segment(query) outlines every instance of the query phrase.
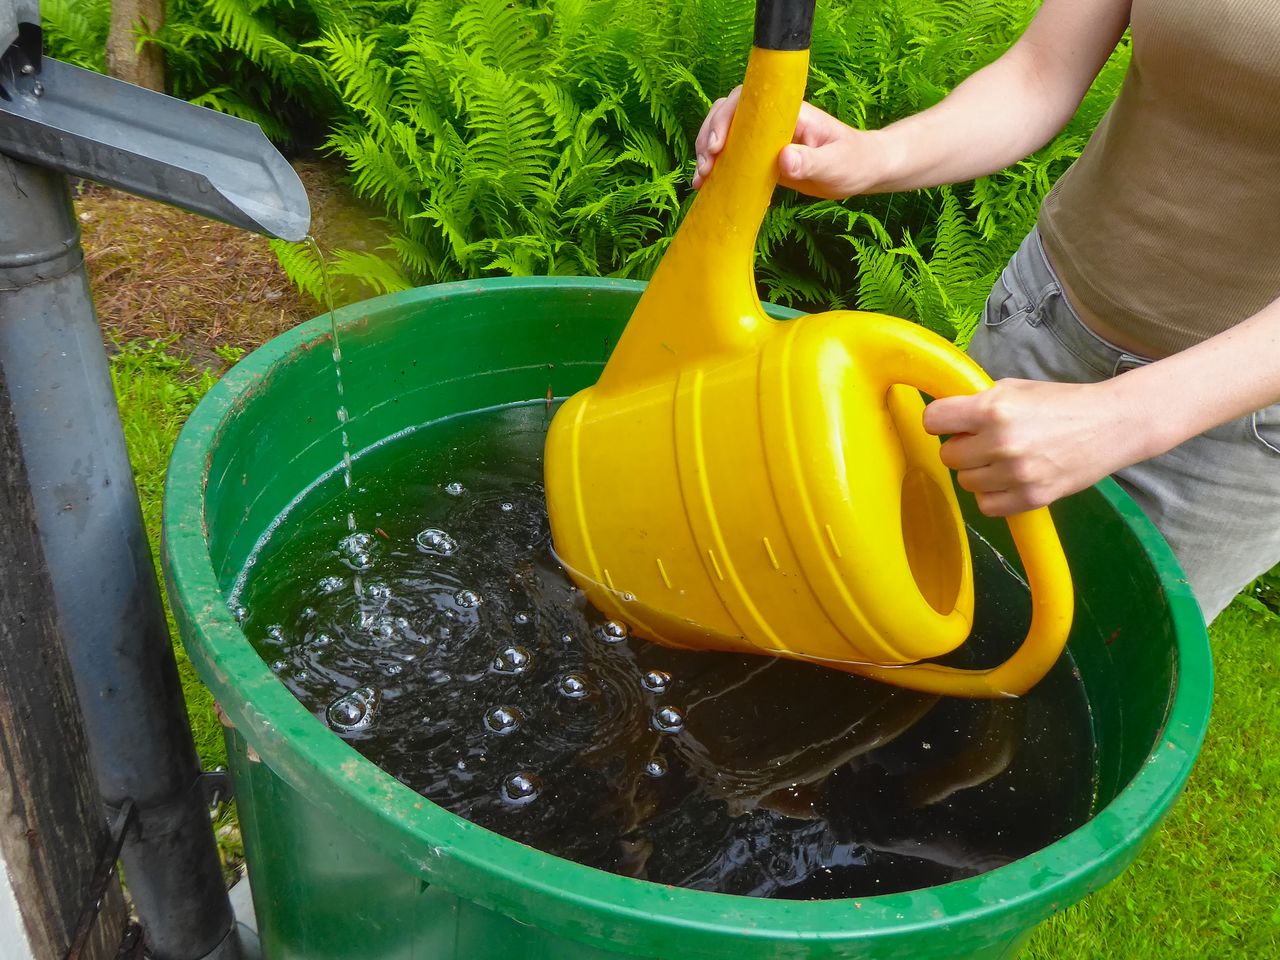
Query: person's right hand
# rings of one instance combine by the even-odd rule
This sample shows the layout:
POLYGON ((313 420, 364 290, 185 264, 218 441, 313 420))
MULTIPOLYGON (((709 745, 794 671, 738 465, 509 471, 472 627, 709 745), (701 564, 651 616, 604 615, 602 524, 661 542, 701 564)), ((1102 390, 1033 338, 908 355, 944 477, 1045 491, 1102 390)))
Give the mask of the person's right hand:
MULTIPOLYGON (((783 148, 778 157, 779 184, 819 198, 839 199, 874 189, 884 165, 883 149, 875 133, 857 130, 805 101, 801 106, 792 144, 783 148)), ((705 118, 695 143, 697 164, 692 186, 700 187, 711 173, 717 156, 723 148, 741 93, 740 85, 727 96, 716 101, 705 118)))

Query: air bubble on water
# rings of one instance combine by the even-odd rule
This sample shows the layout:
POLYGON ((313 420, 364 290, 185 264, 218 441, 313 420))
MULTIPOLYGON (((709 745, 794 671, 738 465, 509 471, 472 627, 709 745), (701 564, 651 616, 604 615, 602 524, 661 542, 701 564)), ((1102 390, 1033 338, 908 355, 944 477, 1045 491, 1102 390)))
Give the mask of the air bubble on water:
POLYGON ((609 620, 598 629, 598 635, 605 643, 617 643, 621 642, 627 638, 628 632, 626 626, 618 620, 609 620))
POLYGON ((425 554, 440 556, 450 556, 457 550, 457 542, 446 532, 436 528, 427 528, 417 534, 415 541, 419 550, 425 554))
POLYGON ((427 674, 427 679, 436 684, 446 684, 452 681, 452 675, 446 671, 438 669, 434 669, 427 674))
POLYGON ((524 612, 518 612, 514 615, 513 619, 516 624, 527 624, 530 618, 528 614, 524 612))
POLYGON ((237 623, 243 623, 247 616, 247 611, 245 607, 241 606, 237 606, 232 609, 233 616, 237 623))
POLYGON ((527 648, 520 646, 510 646, 499 652, 492 663, 492 670, 497 673, 516 674, 522 673, 528 670, 532 663, 532 656, 527 648))
POLYGON ((367 550, 373 545, 373 535, 363 532, 357 532, 344 537, 340 543, 340 547, 344 552, 349 553, 358 550, 367 550))
POLYGON ((566 633, 561 635, 560 639, 563 644, 569 644, 573 642, 573 638, 571 634, 566 633))
POLYGON ((301 612, 301 618, 309 620, 314 618, 318 615, 315 609, 311 607, 305 607, 301 612))
POLYGON ((344 406, 339 406, 337 410, 337 418, 340 423, 345 424, 348 419, 348 412, 344 406))
POLYGON ((390 677, 399 676, 403 671, 403 665, 399 663, 393 663, 383 666, 383 672, 384 674, 390 677))
POLYGON ((653 715, 651 722, 653 729, 661 733, 675 734, 681 732, 684 727, 685 719, 681 711, 674 707, 668 706, 662 706, 653 715))
POLYGON ((372 552, 375 546, 375 542, 372 535, 362 532, 353 532, 339 542, 339 550, 350 566, 362 571, 372 565, 372 552))
POLYGON ((480 596, 475 592, 469 589, 463 589, 454 594, 454 599, 456 604, 461 607, 468 608, 472 608, 478 606, 481 601, 480 596))
POLYGON ((557 686, 558 692, 563 696, 569 699, 581 699, 588 696, 589 690, 587 682, 582 676, 575 674, 567 674, 559 679, 557 686))
POLYGON ((455 481, 447 484, 444 488, 446 493, 451 496, 456 497, 462 496, 465 492, 465 489, 461 483, 455 481))
POLYGON ((505 735, 515 732, 521 725, 524 717, 518 709, 508 706, 497 706, 492 708, 485 714, 484 725, 489 731, 501 735, 505 735))
POLYGON ((536 799, 542 788, 541 780, 537 775, 530 772, 518 772, 507 777, 502 786, 500 792, 503 800, 509 804, 518 806, 526 804, 536 799))
POLYGON ((331 703, 326 712, 326 718, 330 726, 338 732, 346 733, 366 729, 372 724, 380 701, 380 691, 370 686, 363 686, 346 694, 331 703))
POLYGON ((392 592, 391 587, 383 583, 375 583, 369 585, 367 589, 369 595, 372 599, 385 601, 392 597, 392 592))
POLYGON ((667 766, 665 761, 657 756, 647 761, 645 765, 645 773, 650 777, 655 779, 664 776, 667 772, 667 766))
POLYGON ((267 628, 266 634, 271 640, 279 641, 283 639, 284 633, 283 627, 279 624, 273 624, 267 628))
POLYGON ((500 505, 500 510, 505 513, 514 511, 514 503, 504 501, 500 505))
POLYGON ((284 660, 275 660, 270 664, 270 668, 274 673, 279 673, 286 669, 287 665, 284 660))
POLYGON ((327 646, 332 643, 333 638, 325 633, 321 632, 316 634, 315 634, 311 641, 311 645, 318 647, 327 646))
POLYGON ((661 693, 665 691, 670 682, 671 678, 670 674, 665 671, 655 669, 647 672, 641 678, 642 686, 647 690, 654 693, 661 693))
POLYGON ((322 578, 318 583, 318 587, 323 594, 332 594, 343 588, 345 582, 344 578, 337 576, 330 576, 322 578))

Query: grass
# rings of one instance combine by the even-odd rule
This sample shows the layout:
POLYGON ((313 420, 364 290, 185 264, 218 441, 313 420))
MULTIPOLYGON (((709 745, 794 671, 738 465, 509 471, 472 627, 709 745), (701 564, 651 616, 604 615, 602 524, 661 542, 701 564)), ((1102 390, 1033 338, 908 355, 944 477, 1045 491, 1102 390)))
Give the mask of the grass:
MULTIPOLYGON (((171 352, 172 340, 147 340, 114 344, 111 372, 158 579, 163 580, 159 569, 161 512, 165 470, 177 436, 188 415, 217 378, 209 369, 196 369, 187 358, 171 352)), ((179 639, 166 596, 165 611, 191 724, 194 742, 203 770, 225 767, 227 759, 221 724, 217 716, 212 695, 201 682, 179 639)), ((213 822, 223 867, 228 882, 235 878, 243 861, 243 850, 233 805, 224 805, 213 822)), ((221 348, 216 352, 228 366, 244 352, 235 348, 221 348)))
POLYGON ((1280 957, 1280 757, 1275 746, 1280 736, 1280 619, 1241 598, 1221 615, 1210 630, 1216 671, 1214 710, 1207 739, 1184 795, 1134 865, 1113 883, 1040 927, 1022 960, 1086 960, 1113 958, 1208 959, 1280 957))
MULTIPOLYGON (((1137 862, 1114 883, 1041 926, 1023 960, 1092 960, 1096 958, 1208 959, 1280 957, 1280 753, 1274 745, 1280 742, 1280 618, 1250 597, 1241 597, 1211 629, 1217 675, 1214 713, 1208 737, 1186 793, 1137 862)), ((127 344, 113 357, 112 368, 153 550, 157 549, 164 466, 183 420, 216 377, 175 354, 170 342, 151 340, 127 344)), ((200 757, 208 768, 225 762, 220 728, 207 693, 179 645, 177 653, 200 757)), ((225 812, 218 823, 225 862, 232 869, 241 855, 231 813, 225 812)), ((221 360, 230 362, 238 352, 223 350, 221 360)))

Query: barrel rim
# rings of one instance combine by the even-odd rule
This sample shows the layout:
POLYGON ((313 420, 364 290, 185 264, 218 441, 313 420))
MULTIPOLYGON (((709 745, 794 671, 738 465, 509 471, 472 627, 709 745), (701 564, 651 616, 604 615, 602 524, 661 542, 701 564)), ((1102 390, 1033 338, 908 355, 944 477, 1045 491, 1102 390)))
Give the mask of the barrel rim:
MULTIPOLYGON (((1202 616, 1185 577, 1162 536, 1116 482, 1104 478, 1089 495, 1101 496, 1134 532, 1166 589, 1178 657, 1175 693, 1162 732, 1142 768, 1115 798, 1081 827, 1046 848, 979 876, 931 888, 854 900, 808 901, 772 900, 678 888, 612 874, 538 851, 464 820, 421 796, 367 760, 313 716, 280 682, 240 630, 216 579, 205 533, 204 494, 210 456, 223 425, 278 363, 330 336, 326 313, 276 337, 241 360, 204 397, 181 430, 168 470, 164 505, 162 558, 172 604, 188 653, 230 722, 276 774, 400 863, 453 893, 562 935, 618 950, 660 937, 695 950, 704 933, 720 944, 780 941, 836 943, 941 930, 953 938, 976 923, 989 930, 1003 918, 1011 935, 1087 894, 1118 874, 1137 854, 1137 840, 1153 830, 1184 786, 1206 733, 1212 697, 1212 663, 1202 616)), ((428 286, 366 300, 336 311, 339 328, 382 314, 453 298, 562 291, 639 293, 645 283, 619 279, 526 277, 486 279, 428 286)), ((769 312, 786 317, 798 312, 779 308, 769 312)))

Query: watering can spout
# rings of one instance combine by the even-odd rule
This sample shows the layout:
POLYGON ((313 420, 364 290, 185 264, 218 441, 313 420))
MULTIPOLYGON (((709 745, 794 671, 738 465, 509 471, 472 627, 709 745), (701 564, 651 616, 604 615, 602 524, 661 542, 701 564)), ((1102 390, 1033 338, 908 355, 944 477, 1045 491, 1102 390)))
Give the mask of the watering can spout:
POLYGON ((757 348, 775 322, 766 315, 757 297, 753 267, 754 243, 777 182, 777 155, 793 136, 807 77, 813 0, 763 0, 757 7, 755 36, 739 106, 715 172, 699 192, 631 318, 596 388, 605 394, 629 391, 694 363, 757 348))
POLYGON ((255 124, 39 55, 39 30, 24 22, 0 31, 16 38, 0 58, 0 152, 19 160, 169 204, 258 233, 293 241, 304 240, 309 230, 311 208, 299 176, 255 124))

